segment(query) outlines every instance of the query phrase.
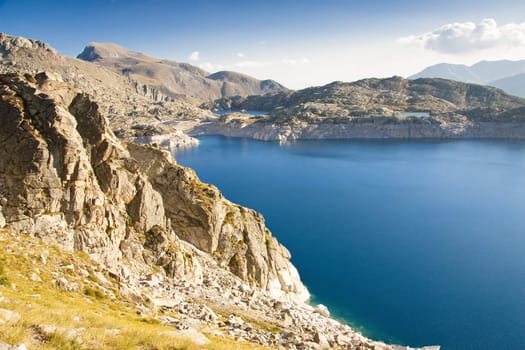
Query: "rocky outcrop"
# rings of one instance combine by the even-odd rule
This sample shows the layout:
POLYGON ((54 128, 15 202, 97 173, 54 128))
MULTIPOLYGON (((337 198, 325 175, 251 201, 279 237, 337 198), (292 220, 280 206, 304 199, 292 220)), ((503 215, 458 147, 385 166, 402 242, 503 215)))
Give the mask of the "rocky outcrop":
POLYGON ((185 148, 189 148, 198 145, 199 141, 195 138, 189 136, 181 131, 162 123, 158 123, 152 124, 134 124, 131 129, 134 131, 134 137, 133 141, 143 144, 150 144, 159 146, 172 152, 178 149, 185 148))
POLYGON ((162 266, 168 276, 192 274, 193 268, 198 262, 180 248, 179 239, 189 242, 195 247, 213 256, 220 266, 234 274, 249 284, 267 290, 276 297, 285 296, 305 301, 309 294, 300 281, 297 271, 289 261, 289 252, 276 241, 265 226, 261 215, 227 201, 215 187, 201 183, 192 170, 177 165, 167 152, 151 147, 120 143, 109 129, 97 105, 85 94, 79 93, 70 102, 69 106, 62 105, 19 75, 2 75, 0 79, 2 84, 0 118, 4 126, 0 132, 0 192, 6 224, 18 231, 34 234, 69 249, 86 251, 109 266, 121 264, 130 270, 122 272, 123 276, 131 276, 132 269, 145 270, 152 263, 162 266))
POLYGON ((162 194, 167 216, 180 238, 192 244, 201 250, 212 255, 222 268, 227 269, 249 283, 256 283, 269 291, 276 298, 288 293, 299 296, 302 300, 308 299, 308 292, 300 282, 297 270, 289 263, 290 253, 274 238, 266 227, 262 216, 254 211, 234 204, 225 199, 217 188, 201 183, 191 169, 181 167, 170 161, 170 155, 162 151, 129 143, 128 148, 132 157, 138 161, 140 171, 148 176, 154 189, 162 194))

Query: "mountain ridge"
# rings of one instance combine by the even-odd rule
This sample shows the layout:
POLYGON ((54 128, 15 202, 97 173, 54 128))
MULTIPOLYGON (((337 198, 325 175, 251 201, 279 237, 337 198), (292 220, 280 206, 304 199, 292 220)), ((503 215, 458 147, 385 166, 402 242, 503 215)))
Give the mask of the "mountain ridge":
POLYGON ((218 72, 211 74, 200 68, 187 63, 181 63, 170 60, 155 58, 139 52, 132 51, 112 43, 100 43, 92 42, 86 46, 77 58, 96 63, 133 79, 154 87, 170 98, 178 98, 186 96, 206 101, 218 98, 238 95, 243 96, 260 94, 287 90, 284 86, 272 80, 259 80, 241 73, 226 71, 218 72))
POLYGON ((525 97, 525 92, 517 86, 520 85, 525 85, 525 60, 500 60, 496 61, 481 61, 469 66, 469 65, 441 63, 427 67, 421 71, 409 77, 409 79, 426 78, 441 78, 454 80, 463 82, 494 86, 502 89, 510 93, 521 97, 525 97), (512 79, 512 84, 507 81, 512 79))

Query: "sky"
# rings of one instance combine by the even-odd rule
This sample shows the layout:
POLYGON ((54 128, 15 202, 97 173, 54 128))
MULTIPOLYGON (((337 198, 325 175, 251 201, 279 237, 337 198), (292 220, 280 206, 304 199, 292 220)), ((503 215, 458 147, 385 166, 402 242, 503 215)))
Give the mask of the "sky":
POLYGON ((74 0, 68 1, 0 0, 0 32, 46 41, 64 54, 75 57, 88 42, 111 42, 152 56, 190 63, 208 71, 231 70, 248 74, 261 79, 273 79, 293 89, 325 84, 335 80, 348 81, 371 77, 409 76, 430 65, 444 62, 470 65, 482 60, 525 59, 525 0, 478 1, 470 0, 325 0, 321 1, 297 0, 222 1, 200 0, 183 1, 177 0, 74 0))

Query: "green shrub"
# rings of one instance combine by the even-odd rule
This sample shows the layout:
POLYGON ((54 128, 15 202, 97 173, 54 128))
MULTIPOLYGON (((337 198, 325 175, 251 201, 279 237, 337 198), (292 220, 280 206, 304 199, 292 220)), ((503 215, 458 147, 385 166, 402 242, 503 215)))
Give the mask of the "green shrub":
POLYGON ((87 286, 89 287, 85 287, 84 292, 85 295, 91 297, 92 297, 98 300, 101 300, 105 298, 105 295, 100 290, 87 286))
POLYGON ((9 283, 9 281, 7 277, 5 276, 0 276, 0 285, 3 286, 7 286, 9 283))
POLYGON ((0 285, 3 286, 7 286, 9 282, 7 276, 5 276, 5 272, 4 263, 1 259, 0 261, 0 285))

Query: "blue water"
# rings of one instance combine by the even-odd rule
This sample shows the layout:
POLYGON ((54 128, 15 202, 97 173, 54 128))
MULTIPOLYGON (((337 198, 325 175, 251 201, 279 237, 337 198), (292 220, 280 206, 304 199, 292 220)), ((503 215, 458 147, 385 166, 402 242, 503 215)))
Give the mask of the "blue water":
POLYGON ((241 110, 237 109, 229 109, 225 110, 217 110, 213 111, 213 113, 220 116, 231 113, 240 113, 247 114, 258 117, 259 116, 267 115, 269 113, 268 111, 254 110, 243 110, 241 113, 241 110))
POLYGON ((400 116, 407 117, 415 117, 420 118, 429 117, 430 115, 430 113, 428 112, 399 112, 400 116))
POLYGON ((336 316, 346 320, 372 338, 412 346, 440 344, 444 350, 495 349, 525 349, 525 143, 508 141, 402 142, 357 142, 323 141, 299 142, 282 146, 272 143, 209 136, 202 137, 200 146, 175 154, 179 163, 193 167, 203 180, 217 185, 229 199, 262 211, 273 234, 290 249, 304 282, 314 295, 314 301, 326 304, 336 316))

